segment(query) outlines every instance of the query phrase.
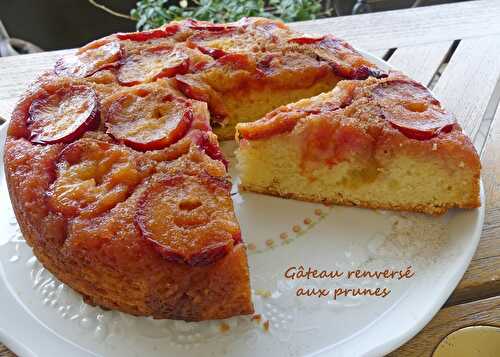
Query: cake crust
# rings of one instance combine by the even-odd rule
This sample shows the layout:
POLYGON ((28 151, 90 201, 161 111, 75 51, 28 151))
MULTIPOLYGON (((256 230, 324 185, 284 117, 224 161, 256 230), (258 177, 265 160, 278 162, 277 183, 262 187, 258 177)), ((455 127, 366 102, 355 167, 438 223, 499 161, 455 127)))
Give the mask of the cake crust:
MULTIPOLYGON (((107 210, 103 205, 94 206, 88 215, 85 210, 77 213, 64 209, 54 209, 55 204, 49 201, 53 196, 57 169, 56 164, 61 155, 62 145, 46 147, 32 145, 28 140, 8 138, 5 157, 8 187, 12 198, 13 207, 24 237, 41 263, 60 280, 82 294, 88 303, 137 315, 193 321, 224 318, 253 312, 245 248, 239 236, 224 253, 208 264, 187 264, 171 259, 165 259, 150 242, 142 238, 134 220, 141 194, 149 185, 148 180, 141 180, 128 197, 107 210), (97 207, 106 210, 101 214, 97 207)), ((128 157, 126 161, 143 160, 141 171, 152 179, 177 171, 194 174, 210 172, 210 176, 220 180, 228 180, 223 165, 207 156, 194 147, 180 142, 178 147, 154 153, 148 159, 128 157), (161 155, 163 161, 156 162, 161 155), (186 172, 185 166, 192 168, 186 172)), ((75 143, 79 144, 85 141, 98 142, 103 146, 114 145, 101 135, 88 135, 75 143)), ((238 236, 239 228, 234 218, 227 217, 233 220, 232 232, 238 236)), ((231 202, 228 192, 222 195, 224 197, 231 202)), ((232 206, 225 211, 232 215, 232 206)))
MULTIPOLYGON (((392 204, 388 202, 378 202, 371 200, 362 200, 345 198, 341 195, 326 197, 319 195, 312 195, 293 192, 285 192, 281 191, 274 186, 262 187, 254 185, 247 185, 242 184, 238 187, 245 191, 252 192, 274 196, 278 196, 284 198, 316 203, 322 203, 326 205, 337 205, 353 207, 358 207, 370 209, 378 209, 398 211, 403 211, 421 213, 437 216, 445 214, 450 209, 458 206, 443 206, 423 204, 392 204)), ((480 207, 481 203, 479 199, 473 200, 460 206, 459 208, 475 208, 480 207)), ((472 190, 479 190, 479 185, 472 190)))
MULTIPOLYGON (((91 80, 63 78, 50 73, 42 77, 30 88, 13 113, 6 140, 4 159, 6 178, 13 207, 24 237, 41 263, 59 279, 80 293, 88 303, 137 315, 193 321, 228 318, 253 312, 246 254, 229 193, 230 182, 215 135, 210 131, 209 114, 206 104, 186 98, 167 80, 159 79, 152 83, 138 85, 129 89, 115 84, 113 74, 101 73, 91 80), (186 236, 198 237, 198 245, 181 240, 175 245, 180 253, 189 252, 190 259, 177 259, 159 252, 162 243, 144 236, 136 222, 142 195, 155 181, 167 177, 184 177, 188 185, 202 190, 206 186, 205 196, 196 196, 197 206, 174 206, 171 216, 181 220, 178 224, 186 236), (156 106, 162 110, 162 102, 174 100, 189 108, 188 128, 175 138, 168 137, 170 130, 179 130, 174 126, 163 126, 146 132, 141 125, 151 128, 145 106, 136 100, 146 118, 144 122, 129 121, 133 126, 121 136, 107 134, 106 119, 117 99, 138 92, 149 101, 148 93, 155 94, 150 101, 162 99, 156 106), (140 147, 125 140, 137 126, 146 133, 140 147), (220 213, 217 227, 207 219, 214 211, 213 205, 220 213), (213 232, 224 238, 222 247, 213 248, 213 232), (65 109, 78 113, 75 122, 66 119, 65 109), (37 120, 44 122, 34 136, 33 123, 37 120), (63 116, 53 123, 54 112, 62 112, 63 116), (69 134, 59 135, 65 129, 69 134)), ((166 123, 177 122, 167 109, 166 123)), ((190 197, 180 198, 179 202, 189 201, 190 197)))

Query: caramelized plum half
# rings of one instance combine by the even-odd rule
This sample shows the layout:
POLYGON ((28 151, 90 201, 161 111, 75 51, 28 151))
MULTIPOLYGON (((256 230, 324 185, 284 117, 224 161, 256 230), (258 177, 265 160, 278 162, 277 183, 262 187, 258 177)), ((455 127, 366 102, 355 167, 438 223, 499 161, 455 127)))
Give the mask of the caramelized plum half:
POLYGON ((332 68, 335 74, 341 77, 349 79, 365 79, 371 76, 378 78, 386 77, 387 73, 379 69, 373 64, 367 60, 347 43, 332 36, 327 35, 320 39, 320 41, 314 41, 311 45, 316 56, 328 62, 332 68))
POLYGON ((194 100, 190 101, 192 106, 193 110, 193 120, 189 131, 197 130, 205 132, 211 132, 212 130, 210 123, 210 115, 207 103, 199 101, 194 100))
POLYGON ((321 41, 326 37, 324 36, 317 37, 309 36, 302 36, 300 37, 292 38, 288 40, 289 43, 306 44, 311 44, 316 43, 321 41))
POLYGON ((176 83, 177 88, 185 95, 190 98, 206 102, 209 102, 210 98, 210 93, 212 90, 208 85, 190 76, 184 76, 180 75, 175 77, 176 83))
POLYGON ((177 75, 175 78, 176 88, 189 98, 201 101, 206 102, 212 115, 211 120, 218 122, 223 122, 227 115, 224 108, 223 98, 217 93, 206 83, 188 74, 189 75, 177 75))
POLYGON ((456 121, 452 115, 440 107, 439 101, 432 96, 428 89, 416 82, 408 80, 390 80, 377 85, 372 92, 372 96, 380 103, 385 119, 406 136, 412 139, 423 140, 427 140, 436 136, 441 132, 447 132, 451 130, 456 121))
POLYGON ((162 38, 169 37, 176 34, 180 30, 180 26, 176 24, 172 24, 162 28, 154 29, 148 31, 125 33, 118 33, 116 36, 121 40, 128 40, 140 42, 144 42, 149 40, 162 38))
POLYGON ((78 78, 82 78, 87 77, 102 69, 118 66, 117 65, 122 56, 122 49, 120 44, 116 41, 101 43, 104 41, 96 41, 81 49, 78 53, 64 56, 59 59, 56 63, 54 70, 57 75, 78 78))
POLYGON ((107 133, 116 139, 137 150, 143 151, 161 149, 173 144, 185 135, 191 124, 193 117, 193 111, 191 103, 187 100, 167 94, 163 90, 151 91, 139 89, 124 93, 113 101, 106 113, 105 122, 107 133))
POLYGON ((272 41, 277 41, 276 33, 282 30, 289 30, 288 26, 280 20, 273 20, 265 18, 254 18, 252 22, 255 29, 265 36, 268 39, 272 41))
POLYGON ((385 100, 386 101, 399 101, 407 99, 414 102, 425 102, 434 105, 440 105, 439 101, 434 97, 426 87, 419 83, 409 79, 402 79, 398 78, 394 79, 388 78, 375 86, 372 91, 372 96, 379 101, 385 100))
POLYGON ((193 120, 188 134, 187 135, 198 148, 213 159, 222 162, 227 170, 228 162, 225 158, 221 150, 216 136, 212 131, 210 124, 210 116, 206 102, 194 101, 192 102, 193 110, 193 120))
POLYGON ((218 59, 226 55, 228 53, 223 50, 216 48, 207 47, 201 46, 197 46, 197 47, 202 53, 210 56, 215 59, 218 59))
POLYGON ((217 32, 199 32, 193 35, 186 40, 187 46, 191 48, 197 48, 201 52, 210 56, 215 59, 217 59, 229 53, 220 47, 225 47, 224 45, 228 43, 233 43, 229 39, 234 35, 238 33, 235 29, 225 29, 217 32))
POLYGON ((238 53, 231 53, 223 56, 217 60, 218 64, 226 65, 230 66, 235 69, 241 69, 245 70, 252 71, 256 70, 256 65, 255 60, 246 54, 238 53))
POLYGON ((44 144, 65 143, 71 142, 80 137, 86 131, 95 126, 98 116, 98 100, 96 92, 90 87, 82 85, 72 85, 68 86, 61 86, 39 97, 32 102, 29 109, 27 122, 30 133, 30 141, 34 143, 44 144))
POLYGON ((224 177, 215 177, 205 173, 193 176, 180 174, 173 176, 165 175, 150 184, 139 200, 135 220, 143 238, 149 241, 158 252, 166 259, 194 266, 201 266, 210 264, 226 255, 240 237, 240 230, 235 218, 230 193, 231 183, 224 177))
POLYGON ((215 160, 220 161, 224 165, 227 171, 229 162, 226 160, 224 155, 220 148, 216 135, 211 132, 198 130, 191 132, 189 136, 194 144, 196 144, 199 149, 211 158, 215 160))
POLYGON ((86 218, 95 217, 112 208, 117 204, 125 200, 139 183, 152 172, 152 166, 138 160, 128 148, 92 139, 82 139, 69 145, 61 152, 57 165, 57 177, 49 190, 49 204, 51 208, 67 217, 81 216, 86 218))
POLYGON ((221 24, 204 21, 200 21, 189 19, 184 22, 187 27, 194 30, 206 31, 215 32, 220 32, 230 30, 245 28, 249 22, 248 18, 245 17, 240 20, 236 22, 230 23, 221 24))
POLYGON ((118 81, 124 85, 130 86, 146 82, 154 81, 159 78, 168 77, 172 77, 178 74, 183 74, 187 72, 189 68, 189 58, 187 54, 168 46, 157 46, 127 57, 118 72, 118 81))
POLYGON ((289 110, 285 107, 274 110, 269 113, 263 118, 254 122, 239 123, 237 126, 237 130, 238 134, 245 139, 254 140, 261 139, 292 131, 300 119, 301 119, 308 115, 308 112, 304 110, 289 110))

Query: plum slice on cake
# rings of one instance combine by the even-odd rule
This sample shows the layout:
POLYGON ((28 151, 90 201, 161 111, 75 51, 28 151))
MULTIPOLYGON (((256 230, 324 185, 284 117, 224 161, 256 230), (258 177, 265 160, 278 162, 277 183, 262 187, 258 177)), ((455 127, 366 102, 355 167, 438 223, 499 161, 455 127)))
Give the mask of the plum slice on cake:
POLYGON ((253 313, 246 252, 230 193, 231 183, 217 139, 210 129, 210 114, 206 103, 186 98, 174 89, 166 78, 130 86, 107 88, 90 80, 70 76, 63 78, 41 78, 19 103, 13 114, 5 146, 5 162, 6 176, 15 212, 24 236, 42 265, 61 281, 83 295, 87 303, 136 315, 194 321, 225 318, 253 313))
POLYGON ((237 126, 238 153, 241 187, 245 190, 310 201, 440 214, 454 207, 471 208, 480 206, 479 190, 480 164, 478 155, 469 139, 462 131, 452 114, 443 109, 426 87, 395 71, 386 78, 342 81, 331 91, 278 108, 259 120, 251 123, 242 123, 237 126))

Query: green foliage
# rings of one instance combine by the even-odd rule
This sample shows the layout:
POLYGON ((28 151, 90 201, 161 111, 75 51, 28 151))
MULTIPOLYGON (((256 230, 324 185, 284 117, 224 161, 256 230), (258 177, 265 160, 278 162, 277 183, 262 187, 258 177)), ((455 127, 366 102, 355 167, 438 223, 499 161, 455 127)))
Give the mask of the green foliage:
POLYGON ((187 18, 193 18, 199 20, 213 21, 218 23, 236 21, 245 16, 258 16, 270 18, 279 18, 286 22, 293 21, 311 20, 322 16, 329 15, 328 11, 322 13, 321 1, 317 0, 225 0, 194 0, 189 2, 184 0, 175 3, 169 0, 140 0, 131 11, 132 18, 137 21, 137 28, 140 30, 146 30, 160 26, 173 20, 177 20, 187 18))
POLYGON ((311 20, 316 18, 316 15, 320 13, 322 7, 320 1, 308 0, 271 0, 270 3, 273 7, 274 6, 277 17, 281 18, 284 22, 298 21, 311 20))

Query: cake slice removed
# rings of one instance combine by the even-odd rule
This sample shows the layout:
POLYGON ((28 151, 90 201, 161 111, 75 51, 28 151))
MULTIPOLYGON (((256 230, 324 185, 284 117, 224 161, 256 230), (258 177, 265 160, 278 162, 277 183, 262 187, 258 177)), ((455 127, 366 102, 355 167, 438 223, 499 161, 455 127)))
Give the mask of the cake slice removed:
POLYGON ((480 160, 472 144, 452 115, 443 109, 427 88, 399 73, 393 72, 387 78, 377 79, 342 81, 332 91, 277 108, 258 121, 238 124, 236 136, 239 142, 238 157, 242 189, 284 197, 310 201, 367 207, 441 214, 454 207, 465 208, 479 207, 480 160))

